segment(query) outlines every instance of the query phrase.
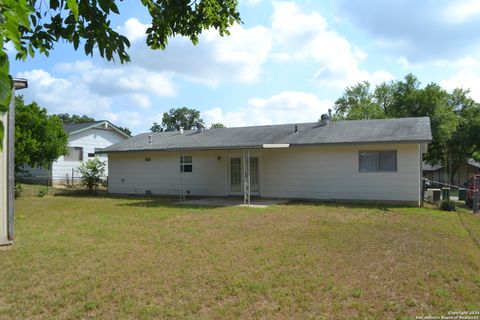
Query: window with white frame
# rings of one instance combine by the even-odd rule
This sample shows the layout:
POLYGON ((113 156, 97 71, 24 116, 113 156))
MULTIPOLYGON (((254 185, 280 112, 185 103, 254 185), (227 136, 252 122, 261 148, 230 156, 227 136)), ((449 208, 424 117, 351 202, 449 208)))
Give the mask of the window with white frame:
POLYGON ((193 170, 193 163, 192 156, 180 156, 180 172, 192 172, 193 170))
POLYGON ((397 150, 386 150, 384 151, 359 151, 359 172, 397 172, 397 150))
POLYGON ((83 147, 69 147, 68 149, 68 153, 64 156, 64 160, 67 161, 83 161, 83 147))

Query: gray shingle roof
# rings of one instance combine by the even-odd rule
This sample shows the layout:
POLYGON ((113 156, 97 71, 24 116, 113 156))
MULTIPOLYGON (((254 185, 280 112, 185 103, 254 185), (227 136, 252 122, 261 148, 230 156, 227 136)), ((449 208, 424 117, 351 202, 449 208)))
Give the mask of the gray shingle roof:
POLYGON ((85 123, 69 124, 63 124, 64 130, 68 133, 76 132, 77 131, 91 127, 99 124, 105 122, 103 119, 102 121, 98 121, 85 123))
POLYGON ((111 128, 118 132, 120 134, 127 138, 130 136, 124 132, 107 120, 100 120, 98 121, 90 122, 86 123, 70 124, 63 124, 64 130, 69 134, 77 133, 77 132, 97 127, 102 124, 107 124, 109 128, 111 128))
POLYGON ((331 144, 377 143, 396 142, 428 142, 432 140, 429 117, 409 118, 370 120, 357 120, 333 122, 322 126, 319 122, 311 123, 289 124, 215 129, 211 129, 200 132, 193 130, 186 131, 182 134, 177 132, 143 133, 106 148, 102 151, 107 152, 138 151, 145 150, 193 150, 249 148, 262 148, 264 144, 316 145, 331 144), (152 144, 149 143, 149 135, 152 135, 152 144), (299 130, 295 134, 295 125, 299 130))

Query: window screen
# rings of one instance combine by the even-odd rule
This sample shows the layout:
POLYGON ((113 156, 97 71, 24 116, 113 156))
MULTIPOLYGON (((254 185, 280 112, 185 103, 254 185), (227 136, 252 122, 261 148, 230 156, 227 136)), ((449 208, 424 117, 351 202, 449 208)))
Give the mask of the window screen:
POLYGON ((396 150, 389 150, 387 151, 359 151, 359 172, 397 172, 397 154, 396 150))
POLYGON ((193 163, 192 156, 180 156, 180 172, 192 172, 193 170, 193 163))
POLYGON ((83 148, 81 147, 69 147, 68 150, 69 150, 67 155, 64 156, 64 160, 67 161, 83 161, 83 148))
POLYGON ((396 151, 383 151, 378 153, 378 171, 387 171, 394 172, 397 170, 396 165, 397 167, 396 158, 396 151))

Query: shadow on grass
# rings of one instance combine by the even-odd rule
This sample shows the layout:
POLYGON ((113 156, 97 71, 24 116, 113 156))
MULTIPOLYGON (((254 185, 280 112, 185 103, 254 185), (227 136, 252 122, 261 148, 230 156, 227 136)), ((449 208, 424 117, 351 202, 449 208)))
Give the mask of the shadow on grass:
POLYGON ((329 200, 330 201, 320 200, 290 200, 282 205, 289 206, 293 205, 320 206, 324 206, 336 208, 364 209, 375 209, 387 212, 392 209, 401 208, 405 208, 405 205, 397 204, 389 204, 370 202, 339 201, 329 200))
POLYGON ((127 198, 131 197, 128 195, 118 195, 110 194, 105 190, 99 190, 95 192, 88 192, 90 191, 84 189, 70 188, 61 189, 57 188, 56 190, 55 188, 54 196, 64 197, 68 197, 91 198, 127 198))
POLYGON ((126 207, 155 208, 162 208, 185 209, 213 209, 223 207, 221 206, 208 205, 192 204, 184 204, 179 202, 178 198, 174 197, 133 197, 124 199, 137 200, 132 202, 118 204, 118 206, 126 207))
MULTIPOLYGON (((77 189, 56 189, 54 196, 67 197, 92 198, 118 199, 125 200, 134 200, 130 202, 118 204, 118 206, 140 207, 151 208, 167 208, 204 209, 211 209, 223 207, 228 207, 228 205, 215 205, 193 204, 185 204, 179 203, 179 198, 175 196, 157 195, 140 195, 118 194, 113 194, 109 193, 105 190, 100 190, 95 193, 91 193, 84 189, 77 189)), ((371 202, 362 202, 346 201, 293 199, 281 204, 276 204, 279 206, 323 206, 335 208, 364 209, 374 209, 387 212, 394 209, 409 207, 415 207, 402 204, 390 204, 371 202)), ((189 200, 196 199, 201 199, 206 197, 189 197, 189 200)))
POLYGON ((120 203, 116 206, 128 207, 161 208, 173 208, 196 209, 203 208, 207 209, 218 208, 218 206, 197 205, 189 204, 184 204, 178 203, 179 201, 178 197, 174 196, 137 195, 123 194, 113 194, 109 193, 105 190, 100 190, 94 193, 89 192, 83 189, 60 189, 55 192, 54 196, 63 197, 73 197, 85 199, 100 199, 98 198, 108 199, 127 200, 128 202, 120 203))

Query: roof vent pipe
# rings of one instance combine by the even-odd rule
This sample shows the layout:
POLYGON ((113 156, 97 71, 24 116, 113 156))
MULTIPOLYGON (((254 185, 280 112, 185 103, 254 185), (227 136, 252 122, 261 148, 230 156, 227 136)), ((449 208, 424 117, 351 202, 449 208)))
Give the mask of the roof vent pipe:
POLYGON ((199 133, 203 132, 205 128, 203 124, 204 123, 198 122, 196 124, 197 130, 199 133))
POLYGON ((296 123, 294 130, 294 133, 297 133, 298 131, 298 127, 296 123))
POLYGON ((149 145, 152 145, 152 135, 148 135, 149 145))
POLYGON ((184 130, 184 128, 182 127, 179 128, 179 133, 182 134, 183 134, 184 130))
POLYGON ((321 125, 328 125, 330 121, 330 118, 328 114, 322 114, 321 116, 320 123, 321 121, 321 125))

